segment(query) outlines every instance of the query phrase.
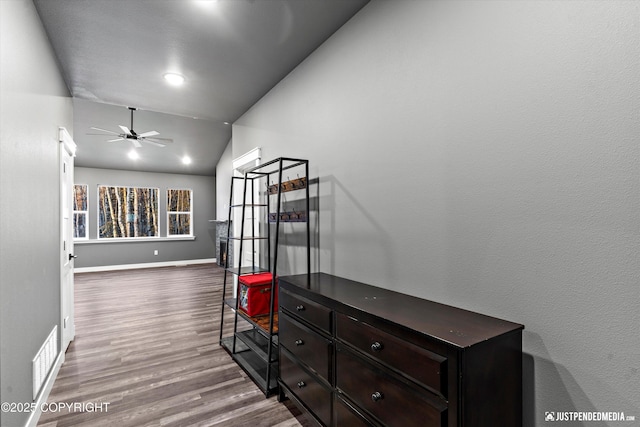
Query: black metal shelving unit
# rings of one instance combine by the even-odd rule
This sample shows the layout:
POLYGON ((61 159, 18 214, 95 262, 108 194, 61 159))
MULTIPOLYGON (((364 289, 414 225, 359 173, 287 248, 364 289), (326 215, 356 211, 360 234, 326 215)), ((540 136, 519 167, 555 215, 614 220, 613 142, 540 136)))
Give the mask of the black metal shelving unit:
POLYGON ((268 397, 278 391, 277 377, 278 373, 278 316, 275 298, 279 249, 280 243, 281 223, 306 223, 306 272, 310 275, 310 265, 309 180, 309 160, 280 157, 247 170, 242 177, 232 177, 229 205, 229 220, 227 226, 227 251, 231 251, 231 241, 238 245, 238 259, 229 265, 230 254, 226 257, 220 327, 220 344, 268 397), (272 276, 270 307, 268 315, 253 317, 239 309, 239 300, 233 292, 233 278, 265 272, 270 272, 272 276), (303 203, 303 209, 283 209, 283 193, 304 191, 304 196, 294 201, 303 203), (234 209, 241 209, 240 235, 236 237, 232 236, 231 228, 234 209), (224 332, 225 316, 225 309, 230 309, 234 312, 233 333, 225 336, 224 332), (243 185, 242 200, 239 204, 234 202, 234 186, 241 181, 243 185), (251 245, 251 265, 243 266, 243 252, 246 243, 251 245), (256 260, 256 247, 267 250, 261 252, 256 260), (296 178, 291 179, 283 173, 296 173, 296 178), (259 188, 260 200, 254 200, 259 188), (246 219, 250 219, 250 227, 245 226, 246 219), (261 218, 257 228, 256 218, 261 218))

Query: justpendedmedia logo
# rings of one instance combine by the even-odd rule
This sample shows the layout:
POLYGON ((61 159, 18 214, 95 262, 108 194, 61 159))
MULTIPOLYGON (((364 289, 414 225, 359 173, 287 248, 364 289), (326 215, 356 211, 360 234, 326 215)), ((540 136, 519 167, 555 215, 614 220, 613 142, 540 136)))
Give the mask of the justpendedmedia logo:
POLYGON ((546 411, 544 417, 545 422, 567 422, 576 421, 580 422, 585 421, 607 421, 632 422, 636 420, 635 415, 625 415, 625 413, 621 411, 546 411))

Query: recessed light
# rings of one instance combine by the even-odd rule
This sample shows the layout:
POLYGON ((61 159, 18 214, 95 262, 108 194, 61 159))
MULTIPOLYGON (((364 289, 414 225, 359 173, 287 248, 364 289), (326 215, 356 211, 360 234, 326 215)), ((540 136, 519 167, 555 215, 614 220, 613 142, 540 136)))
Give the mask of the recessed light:
POLYGON ((128 153, 128 157, 133 160, 135 160, 139 158, 139 155, 136 150, 132 150, 128 153))
POLYGON ((224 121, 223 124, 225 125, 229 125, 230 123, 226 121, 224 121))
POLYGON ((182 163, 186 165, 191 164, 192 161, 190 157, 188 156, 184 156, 182 159, 182 163))
POLYGON ((204 8, 210 8, 214 7, 218 0, 195 0, 195 4, 204 8))
POLYGON ((185 77, 180 74, 176 73, 165 73, 163 76, 166 81, 172 85, 177 86, 178 86, 182 85, 185 81, 185 77))

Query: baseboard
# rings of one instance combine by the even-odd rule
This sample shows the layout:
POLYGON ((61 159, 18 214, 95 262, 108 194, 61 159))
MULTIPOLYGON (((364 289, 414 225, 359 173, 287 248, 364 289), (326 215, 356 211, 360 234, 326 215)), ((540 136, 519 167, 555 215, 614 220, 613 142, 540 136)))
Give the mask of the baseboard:
POLYGON ((87 267, 75 268, 73 272, 78 273, 109 271, 134 269, 178 266, 182 266, 200 264, 216 263, 216 258, 212 258, 208 259, 186 260, 146 263, 133 264, 115 265, 103 266, 87 267))
POLYGON ((42 406, 46 403, 60 369, 65 359, 65 351, 60 351, 52 368, 40 392, 36 401, 34 402, 35 408, 27 420, 25 427, 36 427, 42 412, 42 406))

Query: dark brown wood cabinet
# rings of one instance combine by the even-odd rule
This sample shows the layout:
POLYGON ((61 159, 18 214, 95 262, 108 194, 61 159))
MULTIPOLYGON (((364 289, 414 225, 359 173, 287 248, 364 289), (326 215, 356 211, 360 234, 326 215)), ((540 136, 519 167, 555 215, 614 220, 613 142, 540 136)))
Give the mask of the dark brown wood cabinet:
POLYGON ((522 325, 323 273, 279 277, 280 326, 279 339, 280 370, 279 374, 280 398, 289 397, 320 426, 514 427, 522 425, 522 325))

